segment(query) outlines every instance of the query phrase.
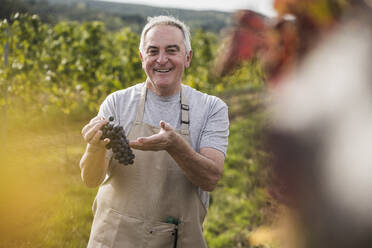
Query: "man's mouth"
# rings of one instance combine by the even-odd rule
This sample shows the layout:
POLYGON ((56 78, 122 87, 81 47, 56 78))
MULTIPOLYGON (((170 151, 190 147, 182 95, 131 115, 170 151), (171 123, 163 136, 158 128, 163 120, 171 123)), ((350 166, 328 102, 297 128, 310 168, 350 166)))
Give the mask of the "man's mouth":
POLYGON ((155 72, 163 73, 167 73, 171 71, 173 69, 171 68, 167 69, 154 69, 155 72))

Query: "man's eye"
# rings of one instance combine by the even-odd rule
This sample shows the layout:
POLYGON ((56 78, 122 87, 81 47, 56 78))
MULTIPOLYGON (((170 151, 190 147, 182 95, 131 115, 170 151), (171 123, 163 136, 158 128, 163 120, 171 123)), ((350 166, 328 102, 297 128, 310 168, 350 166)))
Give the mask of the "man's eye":
POLYGON ((173 53, 172 54, 177 52, 177 49, 167 49, 168 54, 169 53, 173 53))
POLYGON ((153 49, 155 50, 150 50, 152 49, 148 50, 148 54, 153 55, 157 54, 157 50, 153 49))

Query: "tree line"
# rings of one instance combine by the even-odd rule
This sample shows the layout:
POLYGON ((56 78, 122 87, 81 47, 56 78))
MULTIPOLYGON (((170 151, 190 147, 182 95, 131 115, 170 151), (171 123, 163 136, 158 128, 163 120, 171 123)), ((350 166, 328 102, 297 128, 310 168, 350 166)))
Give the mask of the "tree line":
MULTIPOLYGON (((109 31, 102 22, 96 21, 80 23, 76 22, 60 22, 55 25, 45 23, 36 15, 15 13, 10 19, 5 19, 0 22, 0 52, 1 56, 0 71, 0 84, 1 94, 0 103, 15 106, 19 104, 33 108, 48 110, 48 106, 57 106, 67 113, 79 106, 83 106, 92 111, 96 111, 99 105, 109 93, 135 84, 144 81, 145 75, 142 70, 141 63, 138 52, 139 35, 128 28, 124 28, 118 31, 109 31), (8 96, 8 103, 4 102, 5 92, 8 96)), ((196 30, 193 34, 192 43, 194 55, 191 67, 186 71, 184 82, 200 90, 217 93, 222 91, 227 87, 245 86, 247 81, 260 83, 260 73, 256 67, 244 67, 233 75, 225 78, 215 78, 213 74, 213 64, 218 51, 218 37, 214 34, 196 30)))

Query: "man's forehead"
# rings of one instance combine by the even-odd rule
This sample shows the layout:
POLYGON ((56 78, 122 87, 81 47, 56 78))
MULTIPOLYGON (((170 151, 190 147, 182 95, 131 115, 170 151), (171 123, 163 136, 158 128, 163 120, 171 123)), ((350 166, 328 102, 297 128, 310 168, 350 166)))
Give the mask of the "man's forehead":
POLYGON ((182 42, 184 38, 183 35, 182 31, 178 28, 174 26, 170 25, 158 25, 153 27, 145 34, 144 41, 148 42, 151 41, 160 41, 164 42, 167 41, 175 43, 182 42))
POLYGON ((182 32, 181 28, 178 27, 174 25, 168 24, 157 24, 148 29, 145 35, 146 37, 148 33, 159 32, 166 30, 169 32, 170 31, 177 33, 178 33, 183 36, 183 32, 182 32))

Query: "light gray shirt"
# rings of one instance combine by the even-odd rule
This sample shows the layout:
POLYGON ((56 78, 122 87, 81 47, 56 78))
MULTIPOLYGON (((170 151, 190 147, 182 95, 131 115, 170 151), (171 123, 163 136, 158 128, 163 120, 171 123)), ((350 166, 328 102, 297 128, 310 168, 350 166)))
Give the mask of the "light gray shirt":
MULTIPOLYGON (((184 92, 189 108, 189 118, 190 122, 189 127, 191 145, 195 151, 199 152, 200 148, 207 147, 216 149, 226 154, 229 130, 228 109, 226 104, 222 100, 217 97, 205 94, 186 85, 182 85, 182 91, 184 92)), ((138 104, 144 83, 140 83, 129 88, 117 91, 111 94, 105 99, 100 108, 98 115, 107 118, 114 116, 114 125, 122 125, 127 135, 128 135, 136 116, 138 104)), ((165 97, 157 95, 148 89, 147 91, 143 121, 150 125, 159 127, 159 122, 163 120, 178 130, 181 128, 181 116, 180 93, 170 96, 165 97)), ((209 193, 199 189, 201 199, 207 210, 209 205, 209 193)))

